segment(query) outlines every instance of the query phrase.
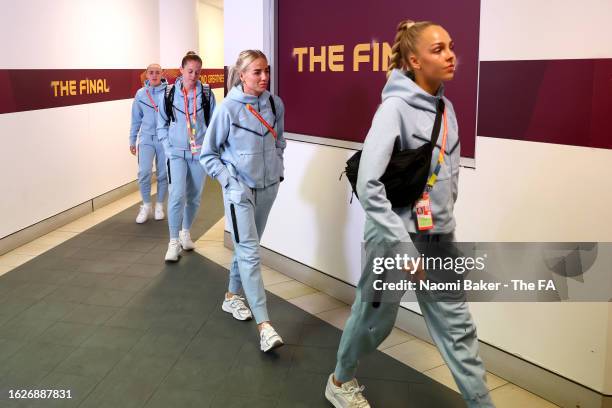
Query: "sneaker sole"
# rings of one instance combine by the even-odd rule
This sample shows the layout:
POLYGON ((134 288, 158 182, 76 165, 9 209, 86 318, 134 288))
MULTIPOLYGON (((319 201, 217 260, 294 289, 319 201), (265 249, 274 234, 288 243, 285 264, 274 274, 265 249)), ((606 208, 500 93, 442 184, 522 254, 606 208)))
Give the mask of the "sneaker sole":
POLYGON ((279 340, 272 344, 272 346, 265 350, 262 349, 263 352, 266 353, 279 348, 283 346, 284 346, 284 342, 283 342, 279 340))
POLYGON ((181 256, 179 253, 176 259, 171 259, 165 258, 165 262, 169 262, 174 263, 179 261, 181 256))
POLYGON ((245 321, 252 320, 252 314, 246 318, 242 319, 236 316, 231 309, 226 309, 225 304, 226 303, 222 303, 222 310, 227 313, 232 314, 233 318, 239 321, 245 321))

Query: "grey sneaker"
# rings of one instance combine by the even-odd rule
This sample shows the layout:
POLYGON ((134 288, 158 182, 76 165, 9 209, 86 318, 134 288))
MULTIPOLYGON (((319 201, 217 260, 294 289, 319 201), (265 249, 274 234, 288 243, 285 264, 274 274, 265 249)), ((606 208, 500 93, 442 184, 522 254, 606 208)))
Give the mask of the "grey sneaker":
POLYGON ((356 379, 352 379, 351 381, 345 383, 340 387, 336 386, 333 381, 333 374, 330 374, 325 391, 325 395, 328 401, 336 408, 370 408, 370 405, 363 395, 362 393, 365 387, 359 385, 356 379))

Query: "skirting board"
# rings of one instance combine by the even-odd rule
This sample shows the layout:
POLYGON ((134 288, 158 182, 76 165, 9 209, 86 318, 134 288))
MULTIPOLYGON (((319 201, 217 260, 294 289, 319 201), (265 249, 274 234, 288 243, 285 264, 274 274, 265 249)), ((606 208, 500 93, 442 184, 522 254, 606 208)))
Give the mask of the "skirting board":
MULTIPOLYGON (((573 381, 480 340, 479 345, 479 351, 488 371, 555 404, 565 408, 612 408, 612 396, 608 396, 573 381)), ((292 278, 340 300, 350 305, 354 301, 355 293, 355 287, 347 283, 269 249, 261 246, 261 258, 263 264, 292 278)), ((396 322, 397 327, 422 340, 433 344, 422 315, 402 307, 400 308, 396 322)), ((224 246, 233 249, 233 242, 229 232, 225 230, 224 239, 224 246)))
POLYGON ((84 216, 106 205, 138 190, 138 185, 136 181, 133 181, 89 200, 74 207, 64 211, 0 239, 0 256, 34 240, 84 216))

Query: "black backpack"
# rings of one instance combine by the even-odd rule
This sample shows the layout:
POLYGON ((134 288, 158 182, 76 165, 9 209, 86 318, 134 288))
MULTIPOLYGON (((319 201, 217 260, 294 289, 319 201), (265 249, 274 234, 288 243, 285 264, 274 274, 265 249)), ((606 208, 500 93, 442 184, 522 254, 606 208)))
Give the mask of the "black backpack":
MULTIPOLYGON (((205 123, 208 128, 210 120, 211 113, 210 96, 211 88, 206 84, 205 86, 200 83, 201 91, 203 96, 202 98, 202 108, 204 112, 205 123)), ((172 121, 173 123, 176 119, 175 118, 173 106, 174 94, 174 85, 169 85, 166 87, 165 98, 165 112, 169 122, 172 121)))
MULTIPOLYGON (((392 155, 384 174, 379 180, 385 185, 386 194, 393 207, 413 207, 415 203, 423 192, 429 175, 433 150, 436 145, 440 131, 442 115, 444 111, 444 101, 440 98, 438 105, 430 142, 423 145, 416 149, 399 150, 399 140, 396 141, 392 155)), ((356 189, 360 159, 362 151, 360 150, 353 155, 346 163, 345 173, 351 185, 353 194, 358 197, 356 189)))

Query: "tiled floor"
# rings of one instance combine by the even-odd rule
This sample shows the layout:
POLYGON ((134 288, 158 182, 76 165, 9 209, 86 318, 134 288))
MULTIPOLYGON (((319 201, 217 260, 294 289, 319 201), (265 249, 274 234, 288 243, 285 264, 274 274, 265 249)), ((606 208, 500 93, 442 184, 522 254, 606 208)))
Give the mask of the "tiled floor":
MULTIPOLYGON (((339 337, 350 310, 344 303, 264 266, 263 275, 273 322, 289 345, 268 356, 260 353, 254 323, 237 322, 219 310, 219 300, 224 292, 232 252, 222 246, 224 225, 216 182, 207 184, 199 217, 192 232, 198 248, 175 265, 165 265, 162 260, 167 240, 166 222, 152 222, 139 226, 133 222, 139 195, 133 194, 0 257, 0 303, 0 407, 46 407, 50 406, 109 407, 329 407, 321 394, 328 373, 332 371, 339 337), (33 389, 72 389, 73 400, 7 400, 8 388, 33 389)), ((374 407, 464 407, 451 375, 435 347, 395 328, 378 352, 363 361, 358 374, 374 407)), ((556 406, 489 373, 488 384, 497 407, 552 407, 556 406)))

